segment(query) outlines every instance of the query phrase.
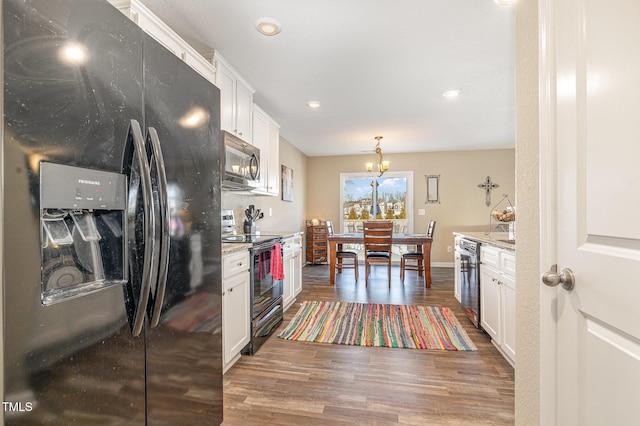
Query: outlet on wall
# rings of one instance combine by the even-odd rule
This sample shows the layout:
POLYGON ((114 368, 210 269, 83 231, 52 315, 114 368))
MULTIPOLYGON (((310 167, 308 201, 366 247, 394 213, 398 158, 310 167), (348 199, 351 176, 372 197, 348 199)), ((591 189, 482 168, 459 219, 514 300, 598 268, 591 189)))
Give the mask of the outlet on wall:
POLYGON ((452 246, 447 246, 447 252, 451 253, 452 251, 452 246))
POLYGON ((269 208, 269 217, 273 216, 272 215, 272 208, 269 208))
POLYGON ((418 215, 420 216, 424 216, 426 212, 425 213, 425 209, 418 209, 418 215))

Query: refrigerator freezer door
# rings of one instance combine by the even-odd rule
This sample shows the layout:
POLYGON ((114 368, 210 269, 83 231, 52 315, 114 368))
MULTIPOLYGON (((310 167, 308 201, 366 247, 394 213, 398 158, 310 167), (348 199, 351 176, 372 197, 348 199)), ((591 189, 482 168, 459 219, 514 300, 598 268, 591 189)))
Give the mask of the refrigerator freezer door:
POLYGON ((147 329, 148 424, 185 424, 184 410, 188 407, 190 424, 217 424, 222 422, 221 260, 220 187, 220 133, 219 90, 146 34, 143 39, 145 83, 145 124, 147 133, 160 144, 166 177, 169 222, 168 237, 168 263, 166 287, 163 300, 156 295, 154 299, 155 307, 157 326, 147 329), (189 389, 185 393, 185 382, 189 389))
MULTIPOLYGON (((92 293, 45 306, 41 299, 41 257, 40 184, 40 163, 47 162, 121 174, 129 119, 142 120, 142 55, 141 30, 106 2, 94 0, 6 0, 2 2, 3 62, 3 157, 5 166, 3 174, 3 206, 4 401, 9 402, 4 409, 4 424, 145 424, 144 339, 132 337, 126 309, 124 284, 113 285, 92 293), (73 61, 62 52, 82 53, 73 61)), ((109 241, 122 250, 122 220, 103 215, 104 221, 94 213, 101 253, 113 250, 109 241)), ((92 256, 69 252, 81 260, 69 269, 69 258, 61 257, 61 268, 53 281, 64 285, 94 271, 92 256)), ((91 253, 91 243, 76 233, 76 241, 86 243, 85 253, 91 253)), ((104 265, 104 274, 112 274, 117 265, 104 265)), ((67 224, 72 232, 75 223, 71 219, 67 224)))

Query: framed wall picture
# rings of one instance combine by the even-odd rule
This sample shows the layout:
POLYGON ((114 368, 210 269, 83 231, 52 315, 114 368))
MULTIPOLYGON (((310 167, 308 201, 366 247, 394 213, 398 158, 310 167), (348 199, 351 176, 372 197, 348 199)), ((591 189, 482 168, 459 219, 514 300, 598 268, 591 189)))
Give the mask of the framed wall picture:
POLYGON ((427 184, 427 195, 426 199, 425 204, 432 203, 440 203, 439 190, 439 181, 440 175, 425 175, 427 184))
POLYGON ((284 165, 281 165, 282 186, 282 200, 284 201, 293 202, 293 173, 292 169, 284 165))

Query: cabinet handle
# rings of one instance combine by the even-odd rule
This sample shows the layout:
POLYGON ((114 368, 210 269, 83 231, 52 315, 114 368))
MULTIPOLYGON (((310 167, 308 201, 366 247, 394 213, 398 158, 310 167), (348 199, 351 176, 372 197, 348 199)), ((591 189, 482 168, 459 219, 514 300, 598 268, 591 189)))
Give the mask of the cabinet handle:
POLYGON ((230 287, 229 292, 232 292, 233 290, 233 288, 231 288, 230 287))
POLYGON ((237 266, 243 266, 243 262, 239 262, 238 261, 237 266))

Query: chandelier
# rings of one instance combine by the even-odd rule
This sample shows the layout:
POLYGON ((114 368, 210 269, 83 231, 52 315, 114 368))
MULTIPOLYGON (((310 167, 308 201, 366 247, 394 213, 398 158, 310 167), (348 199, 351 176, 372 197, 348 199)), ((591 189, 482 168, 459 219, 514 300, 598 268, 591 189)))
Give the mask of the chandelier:
MULTIPOLYGON (((384 161, 382 153, 380 146, 380 140, 384 137, 380 136, 377 136, 373 139, 377 139, 377 143, 375 148, 375 152, 378 157, 377 170, 379 173, 379 177, 383 175, 384 172, 388 170, 389 166, 389 161, 384 161)), ((365 164, 367 172, 372 172, 374 169, 374 162, 368 162, 365 164)))

